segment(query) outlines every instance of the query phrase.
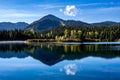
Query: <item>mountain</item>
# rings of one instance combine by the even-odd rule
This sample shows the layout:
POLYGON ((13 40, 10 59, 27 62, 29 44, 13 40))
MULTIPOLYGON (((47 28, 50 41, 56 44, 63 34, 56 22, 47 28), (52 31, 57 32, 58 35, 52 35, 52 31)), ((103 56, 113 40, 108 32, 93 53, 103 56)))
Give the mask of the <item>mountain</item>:
POLYGON ((29 30, 30 29, 34 29, 35 31, 44 30, 51 28, 57 27, 63 25, 61 26, 66 26, 64 25, 69 26, 89 26, 89 24, 81 21, 68 20, 64 20, 57 17, 53 15, 49 14, 50 15, 45 16, 39 20, 34 22, 29 25, 28 25, 26 29, 29 30))
POLYGON ((40 19, 39 21, 50 20, 55 21, 59 21, 57 22, 62 21, 63 21, 63 20, 51 14, 47 15, 40 19))
POLYGON ((90 26, 90 24, 80 21, 70 20, 66 20, 68 21, 64 21, 64 24, 67 26, 90 26))
POLYGON ((90 25, 97 26, 120 26, 120 23, 115 22, 111 21, 105 21, 103 22, 97 23, 93 23, 90 25))
POLYGON ((36 21, 32 23, 26 27, 26 30, 33 29, 36 31, 49 29, 52 28, 60 26, 80 26, 78 27, 85 26, 120 26, 120 23, 109 21, 102 22, 96 23, 92 23, 90 24, 85 22, 72 20, 64 20, 57 17, 53 15, 49 14, 50 15, 47 15, 37 21, 36 21))
POLYGON ((58 18, 55 16, 50 14, 50 15, 45 16, 39 20, 34 22, 27 26, 27 29, 31 29, 32 28, 36 31, 41 30, 48 29, 52 27, 55 27, 60 26, 62 21, 64 21, 62 19, 58 18))
POLYGON ((46 30, 52 28, 54 28, 60 26, 80 26, 78 27, 85 26, 120 26, 120 22, 118 23, 119 22, 107 21, 95 23, 91 23, 91 24, 85 22, 73 20, 64 20, 57 17, 51 14, 50 14, 48 15, 47 15, 36 21, 35 21, 29 25, 28 23, 22 22, 13 23, 9 22, 0 22, 0 30, 7 30, 22 29, 29 30, 30 29, 34 29, 36 31, 42 30, 46 30))
POLYGON ((27 25, 28 27, 28 23, 22 22, 13 23, 9 22, 0 22, 0 30, 9 30, 20 29, 24 29, 27 25))

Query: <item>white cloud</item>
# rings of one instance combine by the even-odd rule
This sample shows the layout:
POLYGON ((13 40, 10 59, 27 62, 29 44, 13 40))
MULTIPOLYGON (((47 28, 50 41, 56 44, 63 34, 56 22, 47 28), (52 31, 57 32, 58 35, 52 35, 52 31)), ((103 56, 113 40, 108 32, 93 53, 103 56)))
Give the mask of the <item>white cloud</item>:
POLYGON ((60 71, 63 71, 64 70, 67 75, 75 75, 77 71, 77 65, 75 64, 67 64, 69 65, 65 65, 64 68, 65 69, 60 69, 60 71))
POLYGON ((77 9, 75 5, 67 5, 64 10, 63 12, 63 9, 60 9, 59 11, 64 13, 64 15, 71 16, 76 16, 77 14, 77 9))

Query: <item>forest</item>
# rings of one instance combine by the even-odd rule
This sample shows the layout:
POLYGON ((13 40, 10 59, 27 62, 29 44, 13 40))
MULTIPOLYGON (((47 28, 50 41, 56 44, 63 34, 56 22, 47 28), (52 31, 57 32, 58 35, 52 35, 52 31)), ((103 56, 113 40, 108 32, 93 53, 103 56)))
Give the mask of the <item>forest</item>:
POLYGON ((100 27, 92 26, 94 27, 85 26, 87 27, 83 26, 85 27, 68 26, 61 26, 53 28, 46 30, 34 31, 34 29, 24 30, 4 30, 0 31, 0 41, 11 40, 20 40, 35 39, 41 39, 43 40, 48 39, 52 39, 56 41, 116 41, 120 40, 120 28, 119 26, 115 26, 103 27, 105 26, 100 27))
POLYGON ((64 41, 62 40, 73 41, 116 41, 120 39, 120 27, 115 26, 103 27, 94 27, 96 26, 92 27, 69 27, 71 26, 67 27, 63 26, 65 27, 60 26, 62 27, 53 28, 48 30, 44 30, 39 32, 36 34, 38 38, 43 39, 54 39, 64 41))

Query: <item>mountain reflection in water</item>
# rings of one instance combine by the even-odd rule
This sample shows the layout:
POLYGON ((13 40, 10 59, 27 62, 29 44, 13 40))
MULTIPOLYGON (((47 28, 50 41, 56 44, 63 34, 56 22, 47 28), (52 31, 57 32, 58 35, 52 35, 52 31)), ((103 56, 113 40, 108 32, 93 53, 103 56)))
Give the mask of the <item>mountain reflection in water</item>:
POLYGON ((120 45, 114 44, 67 44, 51 43, 33 43, 29 44, 4 44, 0 45, 0 58, 13 58, 11 57, 24 58, 30 56, 37 60, 38 60, 47 65, 51 66, 61 61, 66 60, 71 60, 80 59, 91 56, 96 57, 100 57, 108 59, 111 58, 120 57, 120 48, 119 50, 120 45))

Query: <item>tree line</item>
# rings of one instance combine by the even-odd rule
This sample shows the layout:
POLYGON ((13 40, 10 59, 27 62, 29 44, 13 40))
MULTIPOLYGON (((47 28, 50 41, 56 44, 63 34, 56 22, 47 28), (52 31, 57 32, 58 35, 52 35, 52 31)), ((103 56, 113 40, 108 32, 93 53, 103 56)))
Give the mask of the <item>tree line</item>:
POLYGON ((120 27, 116 26, 108 27, 94 27, 96 26, 90 27, 76 27, 68 26, 70 27, 63 26, 65 27, 60 26, 62 27, 53 28, 48 30, 38 32, 37 35, 40 39, 41 38, 46 39, 44 38, 50 39, 65 40, 63 39, 70 40, 74 40, 72 41, 77 40, 86 41, 84 40, 93 41, 115 41, 119 39, 120 39, 120 27))
POLYGON ((31 31, 17 30, 3 30, 1 31, 0 32, 0 41, 7 40, 23 40, 35 38, 33 33, 31 31))
POLYGON ((0 40, 19 40, 34 39, 48 39, 63 40, 71 40, 75 41, 73 40, 88 41, 115 41, 120 39, 120 28, 119 26, 99 27, 94 27, 96 26, 90 27, 84 27, 68 26, 61 26, 59 27, 53 28, 46 30, 34 31, 34 29, 24 30, 4 30, 0 31, 0 40))

